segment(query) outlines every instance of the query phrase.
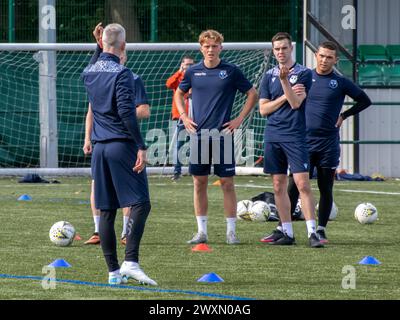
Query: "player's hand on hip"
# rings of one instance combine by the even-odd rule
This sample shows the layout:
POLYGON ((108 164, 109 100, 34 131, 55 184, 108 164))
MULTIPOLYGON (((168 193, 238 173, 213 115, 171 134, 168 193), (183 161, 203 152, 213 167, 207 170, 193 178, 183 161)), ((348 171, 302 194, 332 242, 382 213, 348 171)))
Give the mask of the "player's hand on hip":
POLYGON ((147 160, 146 151, 144 150, 139 150, 137 154, 137 159, 135 165, 133 169, 134 172, 141 173, 144 169, 146 165, 147 160))
POLYGON ((340 128, 343 122, 343 118, 340 114, 338 118, 338 119, 335 125, 336 128, 340 128))
POLYGON ((224 130, 223 128, 223 133, 228 134, 232 134, 234 130, 238 129, 242 123, 243 122, 243 118, 239 117, 236 118, 224 124, 223 123, 224 130))
POLYGON ((92 145, 90 141, 85 141, 83 148, 82 148, 85 155, 91 154, 92 152, 92 145))
POLYGON ((188 133, 192 134, 196 133, 197 124, 188 116, 185 114, 184 113, 181 117, 181 119, 184 125, 186 130, 188 131, 188 133))

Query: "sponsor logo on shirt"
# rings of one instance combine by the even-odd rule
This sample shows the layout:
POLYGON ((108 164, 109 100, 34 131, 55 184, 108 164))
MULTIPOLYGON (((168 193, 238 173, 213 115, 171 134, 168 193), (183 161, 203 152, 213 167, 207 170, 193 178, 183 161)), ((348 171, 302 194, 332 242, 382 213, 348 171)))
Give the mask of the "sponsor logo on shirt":
POLYGON ((290 75, 289 81, 291 84, 295 84, 297 82, 298 78, 298 76, 296 75, 292 75, 291 77, 290 75))
POLYGON ((330 88, 334 89, 338 87, 338 83, 337 80, 333 79, 331 81, 330 79, 329 86, 330 88))
POLYGON ((219 78, 221 79, 225 79, 228 75, 226 70, 221 70, 219 73, 219 78))
POLYGON ((273 77, 272 80, 273 83, 276 79, 276 77, 273 77))
POLYGON ((205 76, 208 75, 204 72, 195 72, 194 75, 197 76, 205 76))
POLYGON ((308 164, 307 163, 303 163, 305 169, 308 169, 308 164))

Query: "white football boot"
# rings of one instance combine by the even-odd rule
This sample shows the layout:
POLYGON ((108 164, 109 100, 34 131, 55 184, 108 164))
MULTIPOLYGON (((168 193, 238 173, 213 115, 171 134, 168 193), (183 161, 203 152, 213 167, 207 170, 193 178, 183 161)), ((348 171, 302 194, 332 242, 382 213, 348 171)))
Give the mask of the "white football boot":
POLYGON ((132 278, 139 282, 141 284, 148 285, 157 286, 157 283, 146 275, 140 267, 138 263, 134 262, 126 261, 124 261, 121 266, 120 272, 122 277, 126 277, 127 279, 132 278))

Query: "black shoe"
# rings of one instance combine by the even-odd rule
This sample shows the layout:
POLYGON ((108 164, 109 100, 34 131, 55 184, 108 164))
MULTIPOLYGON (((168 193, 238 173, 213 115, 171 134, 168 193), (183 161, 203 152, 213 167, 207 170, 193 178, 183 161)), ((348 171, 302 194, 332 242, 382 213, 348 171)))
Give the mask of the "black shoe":
POLYGON ((180 179, 181 178, 181 174, 179 173, 174 173, 173 177, 171 179, 172 181, 176 181, 180 179))
POLYGON ((273 242, 269 242, 270 245, 294 245, 295 243, 295 238, 290 237, 285 233, 282 234, 284 235, 277 240, 273 242))
POLYGON ((312 233, 309 238, 309 241, 310 247, 315 248, 317 248, 324 247, 323 243, 319 240, 316 234, 317 233, 312 233))
POLYGON ((271 234, 267 235, 261 239, 260 240, 261 242, 266 243, 274 242, 278 240, 279 239, 284 236, 283 232, 277 229, 274 229, 271 234))
POLYGON ((316 233, 317 237, 322 244, 327 244, 328 242, 327 236, 326 235, 325 230, 317 230, 316 233))

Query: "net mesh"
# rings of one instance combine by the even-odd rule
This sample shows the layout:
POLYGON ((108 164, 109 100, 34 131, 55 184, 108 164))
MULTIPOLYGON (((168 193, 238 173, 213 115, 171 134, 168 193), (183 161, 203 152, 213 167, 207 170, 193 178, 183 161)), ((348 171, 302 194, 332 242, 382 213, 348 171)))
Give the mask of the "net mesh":
MULTIPOLYGON (((40 150, 39 89, 39 64, 33 51, 0 51, 0 99, 2 106, 0 113, 0 166, 4 168, 40 167, 40 150)), ((155 160, 150 161, 150 165, 171 164, 170 161, 164 161, 171 142, 174 126, 171 122, 172 91, 166 88, 165 81, 178 69, 182 55, 191 55, 197 63, 201 58, 199 50, 171 51, 141 51, 129 51, 126 66, 142 78, 150 101, 151 117, 140 122, 142 134, 149 144, 159 145, 155 160), (166 133, 166 140, 162 141, 156 135, 161 132, 166 133)), ((56 81, 58 146, 58 154, 59 168, 90 167, 90 158, 84 156, 82 149, 84 134, 84 126, 88 103, 84 87, 80 75, 92 56, 91 51, 57 51, 57 77, 56 81)), ((271 67, 270 52, 267 48, 262 50, 223 50, 222 58, 239 66, 245 75, 257 89, 265 70, 271 67)), ((253 134, 239 134, 234 139, 243 141, 237 151, 238 154, 255 159, 262 155, 262 148, 264 121, 259 115, 258 108, 243 122, 242 129, 253 129, 253 134), (243 153, 246 143, 254 144, 254 151, 243 153)), ((232 116, 237 116, 243 107, 246 96, 238 93, 235 99, 232 116)))

